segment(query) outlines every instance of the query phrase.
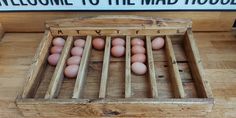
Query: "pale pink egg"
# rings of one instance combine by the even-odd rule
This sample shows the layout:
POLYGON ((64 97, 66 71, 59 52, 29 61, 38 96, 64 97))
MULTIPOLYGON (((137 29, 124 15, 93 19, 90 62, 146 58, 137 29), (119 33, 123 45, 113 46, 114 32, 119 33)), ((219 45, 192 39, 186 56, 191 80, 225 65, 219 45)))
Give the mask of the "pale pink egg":
POLYGON ((53 45, 56 46, 64 46, 65 42, 65 40, 64 39, 60 37, 57 37, 53 39, 53 45))
POLYGON ((63 47, 59 46, 53 46, 50 51, 52 54, 56 53, 60 54, 62 51, 63 47))
POLYGON ((75 78, 76 77, 78 73, 79 67, 78 65, 70 65, 66 67, 64 71, 65 76, 69 78, 75 78))
POLYGON ((76 39, 74 42, 74 46, 78 47, 82 47, 82 49, 85 45, 85 40, 81 39, 76 39))
POLYGON ((82 56, 83 52, 83 48, 79 47, 73 47, 71 50, 71 55, 74 56, 82 56))
POLYGON ((146 65, 140 62, 134 62, 131 66, 131 68, 134 73, 138 75, 142 75, 146 73, 147 69, 146 65))
POLYGON ((48 63, 53 66, 56 66, 59 60, 60 56, 60 54, 51 54, 48 58, 48 63))
POLYGON ((125 50, 124 46, 116 45, 118 46, 113 46, 111 50, 111 54, 115 57, 120 57, 124 56, 125 52, 125 50))
POLYGON ((70 57, 67 61, 67 65, 79 65, 81 60, 81 57, 79 56, 74 56, 70 57))
POLYGON ((125 43, 124 39, 120 38, 114 38, 112 41, 112 46, 118 46, 116 45, 124 46, 125 44, 125 43))
POLYGON ((137 46, 133 46, 131 50, 132 52, 132 54, 145 54, 146 53, 146 49, 142 46, 136 45, 137 46))
POLYGON ((158 37, 152 40, 152 49, 156 50, 160 49, 164 47, 164 42, 165 44, 163 37, 158 37))
POLYGON ((142 54, 136 54, 131 57, 131 61, 132 63, 137 62, 145 63, 146 61, 146 55, 142 54))
POLYGON ((142 46, 144 46, 144 41, 140 38, 133 38, 131 41, 131 45, 133 46, 137 45, 142 46))
POLYGON ((92 42, 93 47, 98 50, 103 50, 105 46, 105 43, 104 39, 100 38, 94 38, 92 42))

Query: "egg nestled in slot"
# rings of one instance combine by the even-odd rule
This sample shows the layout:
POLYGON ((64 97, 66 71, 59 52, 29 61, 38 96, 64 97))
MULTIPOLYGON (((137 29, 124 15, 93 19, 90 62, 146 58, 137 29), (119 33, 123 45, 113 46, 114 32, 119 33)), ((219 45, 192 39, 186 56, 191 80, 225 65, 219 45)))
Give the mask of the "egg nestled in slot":
POLYGON ((113 56, 117 58, 121 57, 125 55, 125 40, 122 38, 114 38, 112 41, 112 45, 111 52, 112 56, 113 56))
POLYGON ((97 50, 103 50, 105 46, 105 42, 103 38, 97 37, 93 39, 92 42, 93 48, 97 50))
POLYGON ((48 63, 52 66, 56 66, 60 57, 60 53, 62 52, 65 42, 65 41, 66 40, 61 37, 55 37, 52 42, 52 46, 50 50, 50 55, 48 57, 48 63))
POLYGON ((144 46, 145 42, 140 38, 138 37, 136 37, 132 39, 131 42, 131 47, 132 45, 131 51, 132 55, 131 60, 131 69, 134 74, 138 75, 142 75, 146 73, 147 69, 146 64, 145 66, 146 60, 146 50, 144 46))
POLYGON ((72 56, 68 58, 66 63, 67 65, 64 71, 64 73, 65 77, 70 78, 76 78, 76 77, 78 74, 79 68, 83 53, 83 50, 85 46, 85 42, 87 42, 83 39, 79 38, 75 40, 74 41, 74 47, 72 47, 70 53, 71 55, 72 56))

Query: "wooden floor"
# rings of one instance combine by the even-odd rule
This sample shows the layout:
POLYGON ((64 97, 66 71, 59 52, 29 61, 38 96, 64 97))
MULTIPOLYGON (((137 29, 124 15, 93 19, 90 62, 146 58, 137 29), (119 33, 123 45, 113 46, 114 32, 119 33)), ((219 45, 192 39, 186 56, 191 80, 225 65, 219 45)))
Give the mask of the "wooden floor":
MULTIPOLYGON (((206 78, 210 83, 215 99, 215 104, 211 113, 209 113, 207 117, 214 118, 224 118, 236 117, 236 35, 231 32, 194 32, 194 34, 203 62, 205 70, 206 78)), ((25 80, 26 75, 37 47, 44 33, 6 33, 4 37, 0 43, 0 117, 7 118, 16 118, 23 117, 19 111, 18 111, 14 101, 17 95, 20 91, 22 87, 25 80)))

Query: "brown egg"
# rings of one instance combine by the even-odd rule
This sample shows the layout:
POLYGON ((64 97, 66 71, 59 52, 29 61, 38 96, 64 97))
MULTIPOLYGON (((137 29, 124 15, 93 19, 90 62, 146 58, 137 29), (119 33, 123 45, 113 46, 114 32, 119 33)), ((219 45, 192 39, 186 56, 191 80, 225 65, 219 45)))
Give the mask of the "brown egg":
POLYGON ((71 50, 71 55, 74 56, 82 56, 83 52, 83 48, 79 47, 73 47, 71 50))
POLYGON ((111 52, 112 56, 116 57, 120 57, 124 56, 125 52, 125 50, 124 46, 116 45, 118 46, 113 46, 111 50, 111 52))
POLYGON ((144 46, 144 41, 140 38, 133 38, 131 41, 131 45, 134 46, 139 45, 140 46, 144 46))
POLYGON ((50 51, 52 54, 56 53, 60 54, 62 51, 63 47, 59 46, 53 46, 50 51))
POLYGON ((132 52, 132 54, 145 54, 146 52, 145 48, 143 46, 135 45, 137 46, 133 46, 131 50, 132 52))
POLYGON ((85 45, 85 40, 81 39, 76 39, 74 42, 74 46, 83 48, 85 45))
POLYGON ((104 39, 100 38, 94 38, 92 42, 93 47, 97 50, 103 50, 105 46, 105 43, 104 39))
POLYGON ((125 44, 125 43, 124 39, 120 38, 114 38, 112 41, 112 46, 118 46, 116 45, 124 46, 125 44))
POLYGON ((134 62, 131 66, 132 72, 133 72, 138 75, 142 75, 146 73, 147 69, 146 65, 140 62, 134 62))
POLYGON ((69 78, 75 78, 76 77, 78 73, 79 67, 78 65, 70 65, 66 67, 64 71, 65 76, 69 78))
POLYGON ((163 38, 162 37, 158 37, 152 40, 152 48, 153 50, 157 50, 163 48, 164 47, 164 43, 165 43, 163 38))
POLYGON ((65 42, 65 40, 64 39, 60 37, 57 37, 53 39, 53 45, 56 46, 62 46, 60 47, 64 46, 65 42))
POLYGON ((67 65, 79 65, 81 60, 81 57, 79 56, 74 56, 70 57, 67 61, 67 65))
POLYGON ((146 55, 142 54, 136 54, 131 57, 131 61, 132 63, 137 62, 145 63, 146 61, 146 55))
POLYGON ((48 58, 48 63, 53 66, 56 66, 59 60, 60 56, 60 54, 51 54, 48 58))

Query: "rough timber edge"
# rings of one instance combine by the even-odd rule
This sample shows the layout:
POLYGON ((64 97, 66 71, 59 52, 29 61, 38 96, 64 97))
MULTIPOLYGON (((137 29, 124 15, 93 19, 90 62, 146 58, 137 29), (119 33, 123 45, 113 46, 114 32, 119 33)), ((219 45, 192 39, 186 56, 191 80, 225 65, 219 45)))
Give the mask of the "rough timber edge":
POLYGON ((89 26, 106 26, 106 24, 117 26, 127 26, 127 24, 137 25, 139 26, 148 25, 160 27, 180 27, 191 28, 192 26, 192 21, 189 19, 172 19, 168 18, 152 17, 139 16, 131 15, 101 15, 97 16, 91 16, 75 18, 60 19, 56 20, 52 20, 46 21, 46 28, 55 27, 70 27, 89 26), (98 21, 100 23, 98 24, 97 24, 98 21), (112 24, 115 23, 116 23, 116 25, 112 24), (95 25, 92 23, 97 23, 95 24, 95 25))

